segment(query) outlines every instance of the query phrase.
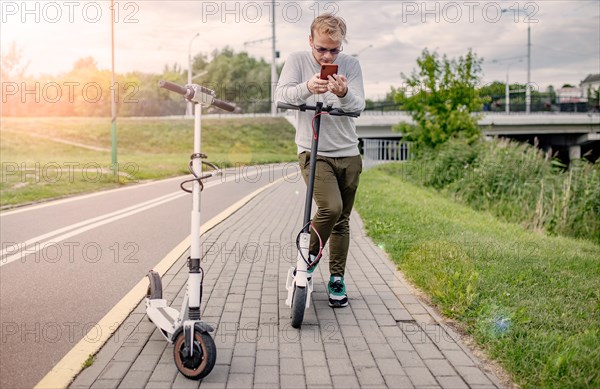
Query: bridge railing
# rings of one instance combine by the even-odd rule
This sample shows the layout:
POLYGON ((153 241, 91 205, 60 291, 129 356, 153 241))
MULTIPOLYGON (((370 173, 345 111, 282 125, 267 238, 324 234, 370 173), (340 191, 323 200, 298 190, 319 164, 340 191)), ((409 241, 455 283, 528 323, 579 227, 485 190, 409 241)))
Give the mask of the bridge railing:
POLYGON ((410 151, 410 143, 400 140, 374 139, 363 139, 363 155, 365 160, 374 161, 405 161, 409 160, 411 156, 410 151))

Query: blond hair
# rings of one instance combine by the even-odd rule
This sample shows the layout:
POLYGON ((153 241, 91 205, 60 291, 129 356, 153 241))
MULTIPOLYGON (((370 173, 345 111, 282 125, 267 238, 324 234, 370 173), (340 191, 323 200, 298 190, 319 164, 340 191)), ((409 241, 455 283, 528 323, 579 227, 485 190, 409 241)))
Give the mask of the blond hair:
POLYGON ((346 42, 346 37, 345 39, 347 29, 345 23, 343 19, 334 15, 330 13, 326 13, 318 16, 313 21, 311 25, 311 36, 315 37, 314 36, 315 32, 329 36, 332 40, 340 42, 346 42))

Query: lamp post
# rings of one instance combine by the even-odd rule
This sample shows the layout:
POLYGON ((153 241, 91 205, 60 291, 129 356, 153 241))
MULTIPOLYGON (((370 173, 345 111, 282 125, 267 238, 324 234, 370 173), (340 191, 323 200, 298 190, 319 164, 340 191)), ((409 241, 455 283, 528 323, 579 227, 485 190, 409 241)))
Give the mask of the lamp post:
MULTIPOLYGON (((531 20, 527 20, 528 27, 527 30, 527 73, 526 96, 526 112, 528 115, 531 111, 531 20)), ((516 13, 524 13, 528 18, 529 16, 521 7, 516 9, 502 9, 502 13, 508 12, 512 10, 516 13)))
POLYGON ((116 179, 118 171, 117 156, 117 119, 116 96, 117 90, 116 92, 117 85, 115 79, 115 69, 114 46, 114 31, 115 17, 114 0, 111 0, 111 72, 112 76, 111 111, 111 165, 116 179))
POLYGON ((272 50, 271 73, 271 114, 273 117, 277 115, 277 110, 275 98, 275 90, 277 83, 277 76, 276 61, 277 57, 276 44, 276 39, 275 16, 275 0, 272 0, 271 5, 272 31, 272 50))
POLYGON ((351 55, 353 57, 357 57, 364 51, 368 49, 374 47, 372 46, 374 45, 370 44, 364 48, 360 50, 356 53, 351 55))
MULTIPOLYGON (((193 40, 198 37, 201 33, 196 33, 191 39, 189 44, 188 53, 188 80, 187 85, 192 84, 192 62, 191 49, 193 40)), ((188 102, 187 105, 186 111, 186 115, 187 117, 191 117, 193 113, 193 106, 191 102, 188 102)))
MULTIPOLYGON (((506 114, 510 114, 510 96, 509 71, 512 64, 512 63, 507 64, 506 77, 505 98, 506 101, 505 106, 505 110, 506 114)), ((522 60, 517 61, 522 63, 522 60)))

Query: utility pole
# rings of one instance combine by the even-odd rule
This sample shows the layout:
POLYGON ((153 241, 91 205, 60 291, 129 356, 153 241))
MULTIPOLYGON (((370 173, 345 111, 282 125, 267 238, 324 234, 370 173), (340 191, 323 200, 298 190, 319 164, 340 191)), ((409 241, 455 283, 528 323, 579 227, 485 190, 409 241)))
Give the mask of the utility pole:
MULTIPOLYGON (((527 31, 527 73, 526 96, 526 112, 528 115, 531 111, 531 20, 529 14, 525 10, 520 8, 516 9, 512 9, 512 6, 511 9, 502 9, 502 12, 505 13, 511 11, 511 10, 516 13, 523 13, 527 18, 527 22, 528 26, 527 31)), ((520 19, 517 18, 515 21, 520 19)))
POLYGON ((527 58, 527 75, 526 96, 526 112, 528 115, 531 111, 531 24, 528 20, 528 39, 527 43, 528 49, 527 58))
POLYGON ((116 121, 117 117, 116 100, 117 87, 115 80, 115 71, 114 48, 114 31, 115 17, 114 0, 111 0, 111 59, 112 81, 111 108, 111 165, 116 178, 118 179, 117 150, 117 125, 116 121))
POLYGON ((276 116, 277 111, 275 97, 275 90, 277 83, 277 76, 276 61, 277 57, 276 44, 275 14, 275 0, 272 0, 271 8, 272 28, 272 50, 271 73, 271 115, 276 116))
POLYGON ((244 46, 248 46, 257 43, 269 40, 271 40, 272 44, 271 51, 272 56, 271 61, 271 69, 270 92, 270 97, 271 115, 276 117, 277 111, 275 97, 275 91, 278 79, 277 74, 277 66, 276 62, 278 57, 278 53, 276 49, 276 41, 275 18, 275 4, 274 0, 272 0, 271 9, 272 31, 271 37, 244 42, 244 46))

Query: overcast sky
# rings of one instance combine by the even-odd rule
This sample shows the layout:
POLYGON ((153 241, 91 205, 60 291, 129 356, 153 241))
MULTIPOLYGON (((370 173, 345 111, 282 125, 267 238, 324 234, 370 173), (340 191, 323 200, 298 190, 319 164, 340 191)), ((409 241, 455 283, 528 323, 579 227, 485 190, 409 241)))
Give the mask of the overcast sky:
MULTIPOLYGON (((347 20, 348 30, 344 53, 358 54, 362 65, 367 97, 374 99, 384 96, 391 86, 401 86, 401 73, 409 74, 416 65, 416 60, 425 47, 453 57, 465 54, 470 47, 484 60, 482 82, 505 81, 508 69, 511 83, 527 81, 527 27, 531 25, 531 81, 544 91, 549 84, 559 87, 566 83, 578 85, 589 73, 600 73, 600 0, 558 1, 518 1, 508 0, 486 1, 281 1, 275 2, 277 48, 281 53, 281 62, 294 50, 308 50, 309 26, 315 15, 330 10, 347 20)), ((270 60, 270 40, 245 46, 244 42, 271 38, 271 0, 246 1, 137 1, 117 0, 114 7, 118 10, 115 20, 115 67, 119 73, 135 70, 160 73, 166 64, 178 63, 187 68, 188 47, 195 34, 200 33, 192 42, 192 55, 201 52, 208 54, 227 45, 237 51, 247 50, 250 55, 270 60)), ((1 40, 3 53, 13 40, 29 63, 28 73, 33 75, 62 73, 68 71, 78 58, 91 56, 95 58, 100 68, 110 69, 111 52, 110 39, 110 1, 2 1, 1 40)))

